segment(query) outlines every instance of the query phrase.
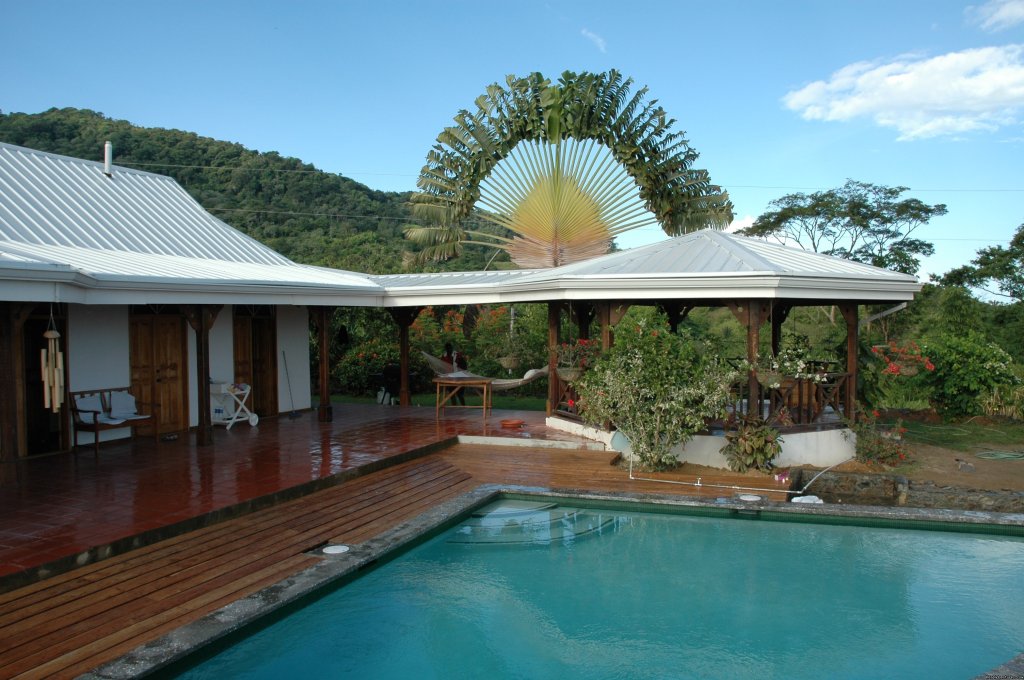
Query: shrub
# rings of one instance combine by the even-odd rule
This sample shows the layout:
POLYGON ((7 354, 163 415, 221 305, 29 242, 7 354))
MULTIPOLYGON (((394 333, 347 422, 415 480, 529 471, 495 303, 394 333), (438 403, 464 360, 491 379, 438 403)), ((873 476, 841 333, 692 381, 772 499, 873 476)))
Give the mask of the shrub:
POLYGON ((860 408, 855 422, 847 421, 847 425, 855 438, 855 456, 858 461, 869 463, 877 463, 892 467, 909 462, 909 453, 902 439, 905 429, 900 419, 893 426, 883 426, 878 423, 879 413, 874 409, 860 408))
POLYGON ((377 375, 383 373, 386 366, 399 364, 399 348, 397 342, 389 342, 379 339, 371 339, 354 346, 345 353, 332 369, 332 380, 342 393, 358 396, 375 394, 381 385, 377 375))
POLYGON ((711 348, 696 339, 673 334, 665 330, 650 330, 645 322, 631 328, 621 328, 614 344, 577 383, 580 413, 589 422, 598 426, 609 420, 628 438, 634 453, 643 465, 656 469, 665 469, 679 464, 671 452, 672 447, 685 442, 705 427, 706 419, 723 416, 731 385, 737 373, 725 364, 711 348))
POLYGON ((742 473, 752 468, 762 472, 769 472, 772 468, 772 462, 781 452, 782 439, 778 431, 756 416, 750 416, 736 421, 736 428, 725 432, 726 444, 720 451, 726 457, 729 468, 742 473))
POLYGON ((977 415, 982 413, 981 397, 1000 386, 1018 385, 1020 381, 1010 368, 1012 360, 1009 354, 973 330, 963 335, 944 334, 926 343, 925 350, 935 363, 936 369, 927 375, 927 381, 933 390, 932 397, 937 409, 947 416, 958 417, 977 415))

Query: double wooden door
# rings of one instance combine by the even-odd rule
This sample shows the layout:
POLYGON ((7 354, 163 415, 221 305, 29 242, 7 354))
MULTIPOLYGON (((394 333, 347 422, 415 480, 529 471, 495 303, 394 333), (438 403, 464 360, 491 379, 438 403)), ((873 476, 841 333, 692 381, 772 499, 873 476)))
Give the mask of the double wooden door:
POLYGON ((235 381, 249 384, 251 389, 248 407, 262 418, 278 415, 278 401, 276 319, 272 307, 236 307, 233 319, 233 339, 235 381))
MULTIPOLYGON (((130 319, 130 363, 132 392, 139 401, 158 404, 156 424, 158 434, 183 431, 188 428, 188 377, 186 324, 183 316, 176 314, 133 314, 130 319)), ((151 406, 139 410, 151 414, 151 406)))

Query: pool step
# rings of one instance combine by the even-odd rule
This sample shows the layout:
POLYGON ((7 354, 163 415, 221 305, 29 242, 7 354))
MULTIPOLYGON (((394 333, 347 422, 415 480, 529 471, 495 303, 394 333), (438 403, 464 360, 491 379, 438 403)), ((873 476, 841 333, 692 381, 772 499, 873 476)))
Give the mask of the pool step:
POLYGON ((478 544, 545 544, 557 541, 571 541, 583 536, 597 533, 613 522, 611 515, 590 511, 559 507, 553 503, 535 503, 527 501, 501 501, 484 508, 464 522, 449 539, 449 543, 478 544))

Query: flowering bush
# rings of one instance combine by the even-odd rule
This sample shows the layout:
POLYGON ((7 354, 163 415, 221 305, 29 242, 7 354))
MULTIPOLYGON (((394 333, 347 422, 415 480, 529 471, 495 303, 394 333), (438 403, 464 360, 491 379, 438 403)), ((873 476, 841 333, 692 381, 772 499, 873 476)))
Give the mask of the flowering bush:
POLYGON ((705 427, 706 419, 724 416, 731 383, 737 378, 736 372, 718 357, 717 353, 700 341, 661 330, 649 330, 644 323, 632 330, 626 329, 619 331, 616 342, 576 384, 579 399, 576 405, 586 421, 598 426, 607 421, 612 422, 629 440, 632 450, 642 464, 655 469, 670 468, 679 463, 670 450, 676 445, 684 443, 705 427))
POLYGON ((928 357, 923 355, 919 346, 913 341, 909 341, 901 347, 895 340, 891 340, 887 345, 877 345, 872 347, 872 353, 884 361, 886 365, 881 372, 886 375, 905 375, 909 376, 916 375, 921 367, 927 371, 934 371, 935 367, 928 357))
POLYGON ((379 375, 383 373, 386 366, 399 364, 399 349, 397 343, 384 341, 380 339, 372 339, 350 348, 336 363, 332 370, 332 380, 342 393, 354 395, 372 395, 380 386, 379 375))
POLYGON ((759 359, 753 364, 746 363, 746 369, 753 369, 764 386, 773 389, 779 389, 784 378, 790 377, 802 380, 809 380, 820 383, 826 378, 822 371, 814 369, 812 363, 808 358, 808 351, 805 347, 794 346, 781 349, 778 354, 759 359))
POLYGON ((928 374, 927 380, 932 389, 932 397, 938 410, 949 416, 959 417, 977 415, 982 412, 981 398, 1001 385, 1012 386, 1020 384, 1020 380, 1011 369, 1012 359, 1008 353, 976 332, 971 331, 962 336, 946 334, 928 342, 926 348, 930 356, 935 357, 936 369, 928 374))
POLYGON ((910 462, 908 450, 901 438, 906 431, 900 419, 893 426, 883 426, 878 423, 879 412, 872 409, 860 408, 855 422, 846 421, 852 435, 845 431, 843 436, 855 436, 855 454, 858 461, 870 463, 877 463, 892 467, 910 462))
POLYGON ((571 368, 587 368, 592 366, 601 353, 600 343, 595 340, 579 339, 572 343, 563 342, 555 348, 559 366, 571 368))

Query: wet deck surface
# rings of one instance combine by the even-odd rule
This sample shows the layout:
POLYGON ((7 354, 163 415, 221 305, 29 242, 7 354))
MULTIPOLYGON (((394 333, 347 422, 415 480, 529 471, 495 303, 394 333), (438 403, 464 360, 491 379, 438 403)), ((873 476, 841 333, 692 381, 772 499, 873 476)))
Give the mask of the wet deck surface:
MULTIPOLYGON (((2 567, 12 580, 24 569, 70 560, 79 552, 102 558, 97 546, 122 544, 123 552, 0 594, 0 677, 74 677, 306 568, 319 559, 308 551, 327 542, 357 545, 485 483, 599 491, 716 496, 730 494, 710 487, 673 486, 629 479, 607 451, 529 445, 550 440, 584 443, 543 425, 543 413, 498 411, 490 420, 523 419, 524 428, 508 429, 485 424, 477 410, 435 420, 433 408, 349 407, 336 409, 334 423, 318 424, 314 414, 217 431, 215 445, 201 449, 184 439, 154 448, 152 442, 118 444, 102 449, 98 464, 89 452, 32 461, 19 469, 17 480, 4 480, 0 519, 2 567), (519 439, 518 446, 449 443, 460 433, 519 439), (288 500, 280 494, 305 486, 305 494, 288 500), (129 550, 133 537, 147 536, 146 544, 129 550), (272 498, 262 509, 254 501, 272 498), (201 517, 205 526, 187 526, 201 517)), ((717 481, 741 481, 724 472, 717 481)))

